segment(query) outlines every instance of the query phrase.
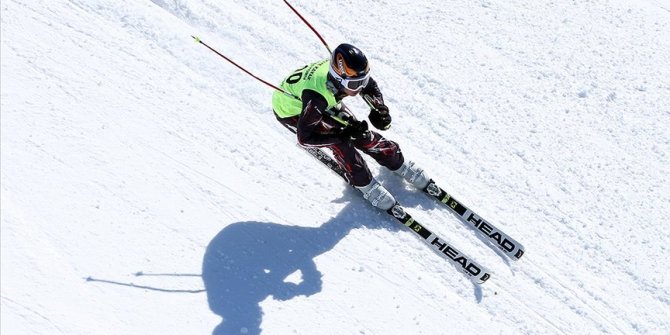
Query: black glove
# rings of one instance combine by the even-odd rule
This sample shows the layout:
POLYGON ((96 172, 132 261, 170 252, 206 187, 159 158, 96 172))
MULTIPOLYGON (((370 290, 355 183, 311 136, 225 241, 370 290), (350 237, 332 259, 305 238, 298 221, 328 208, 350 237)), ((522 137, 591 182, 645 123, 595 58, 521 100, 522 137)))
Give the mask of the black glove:
POLYGON ((353 120, 349 122, 349 125, 342 129, 342 131, 340 134, 341 137, 347 140, 355 140, 362 139, 367 137, 371 134, 368 130, 368 125, 366 121, 353 120))
POLYGON ((368 117, 372 125, 376 128, 382 130, 386 130, 390 128, 392 119, 389 113, 389 108, 385 105, 379 105, 372 109, 368 117))

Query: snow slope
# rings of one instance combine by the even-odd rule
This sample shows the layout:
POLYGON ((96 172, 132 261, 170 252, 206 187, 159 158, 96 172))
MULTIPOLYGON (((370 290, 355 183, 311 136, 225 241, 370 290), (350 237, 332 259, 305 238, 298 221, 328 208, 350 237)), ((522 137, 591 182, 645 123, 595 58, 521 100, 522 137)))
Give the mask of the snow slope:
MULTIPOLYGON (((495 272, 492 279, 478 288, 390 218, 368 206, 360 196, 295 146, 293 137, 273 119, 268 89, 190 39, 192 33, 267 80, 277 83, 293 69, 326 56, 325 48, 281 1, 144 0, 81 0, 55 1, 3 0, 1 16, 1 334, 428 334, 667 334, 670 330, 669 240, 670 202, 670 3, 658 0, 528 1, 293 1, 332 46, 349 41, 367 53, 395 121, 385 135, 399 142, 407 157, 418 162, 453 195, 526 245, 527 254, 515 264, 501 258, 447 211, 371 162, 372 169, 417 219, 495 272)), ((348 99, 347 104, 363 118, 367 113, 363 101, 348 99)))

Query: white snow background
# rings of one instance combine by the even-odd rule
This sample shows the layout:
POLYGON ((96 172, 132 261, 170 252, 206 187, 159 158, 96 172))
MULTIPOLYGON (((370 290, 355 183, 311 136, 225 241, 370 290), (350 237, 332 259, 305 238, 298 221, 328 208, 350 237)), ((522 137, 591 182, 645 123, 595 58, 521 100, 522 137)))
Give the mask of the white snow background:
MULTIPOLYGON (((144 0, 3 0, 1 4, 1 334, 670 334, 670 232, 670 1, 634 0, 292 1, 333 47, 345 41, 359 46, 367 55, 395 122, 385 136, 399 142, 407 158, 415 161, 455 197, 526 245, 526 256, 516 263, 503 259, 446 209, 369 160, 372 170, 418 220, 493 271, 493 277, 479 288, 386 214, 370 207, 363 198, 295 145, 295 139, 274 119, 270 104, 272 91, 192 40, 193 34, 273 84, 300 66, 328 56, 325 47, 282 1, 144 0)), ((369 110, 359 98, 344 100, 363 119, 369 110)))

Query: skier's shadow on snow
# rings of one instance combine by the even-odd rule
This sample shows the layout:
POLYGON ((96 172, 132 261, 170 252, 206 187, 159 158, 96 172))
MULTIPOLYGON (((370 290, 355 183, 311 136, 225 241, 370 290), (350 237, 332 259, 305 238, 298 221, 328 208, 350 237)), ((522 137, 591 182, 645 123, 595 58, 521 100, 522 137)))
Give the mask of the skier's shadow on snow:
POLYGON ((244 334, 260 334, 260 326, 263 314, 259 304, 269 296, 277 300, 288 300, 301 295, 309 296, 321 291, 322 287, 321 274, 314 262, 314 258, 330 250, 353 229, 362 228, 396 231, 402 228, 380 211, 371 207, 356 191, 348 189, 341 200, 349 202, 338 215, 318 227, 293 226, 264 222, 237 222, 226 227, 210 242, 204 257, 202 275, 206 290, 210 309, 224 319, 213 331, 213 335, 244 334), (302 276, 301 282, 298 275, 291 275, 298 271, 302 276), (290 274, 292 280, 286 280, 290 274))

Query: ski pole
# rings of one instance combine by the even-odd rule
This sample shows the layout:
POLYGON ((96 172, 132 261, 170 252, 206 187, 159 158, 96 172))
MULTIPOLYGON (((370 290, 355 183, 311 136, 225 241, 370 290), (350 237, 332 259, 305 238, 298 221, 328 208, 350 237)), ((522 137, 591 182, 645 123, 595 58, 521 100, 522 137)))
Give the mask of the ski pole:
MULTIPOLYGON (((201 44, 206 47, 210 50, 226 60, 247 74, 268 86, 293 98, 301 101, 300 98, 272 84, 256 76, 238 64, 208 45, 199 38, 195 36, 191 36, 197 43, 201 44)), ((344 125, 349 125, 349 122, 337 116, 333 115, 334 119, 344 125)))
POLYGON ((329 54, 333 54, 330 48, 323 38, 318 32, 301 14, 286 0, 284 0, 284 3, 302 20, 316 35, 327 49, 329 54))
POLYGON ((226 60, 247 74, 268 86, 300 101, 300 98, 262 79, 253 74, 227 57, 208 45, 204 42, 198 37, 192 35, 191 37, 198 43, 206 47, 210 50, 226 60))
MULTIPOLYGON (((286 0, 283 0, 286 5, 309 27, 320 40, 324 46, 325 46, 329 53, 329 54, 333 54, 330 48, 323 38, 313 26, 286 0)), ((378 110, 374 105, 371 100, 367 99, 369 98, 364 98, 364 100, 371 109, 378 110)))

